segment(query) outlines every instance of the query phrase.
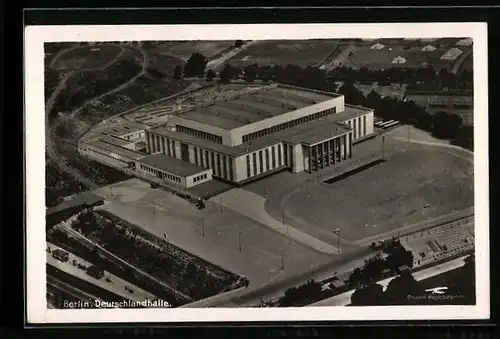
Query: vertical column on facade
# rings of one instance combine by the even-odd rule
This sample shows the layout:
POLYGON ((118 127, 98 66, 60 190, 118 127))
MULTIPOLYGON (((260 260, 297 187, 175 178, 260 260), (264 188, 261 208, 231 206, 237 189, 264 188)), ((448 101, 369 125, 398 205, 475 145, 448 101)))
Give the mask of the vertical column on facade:
POLYGON ((342 136, 340 136, 339 139, 340 158, 340 160, 343 160, 344 152, 344 141, 342 136))
POLYGON ((309 165, 308 172, 311 173, 312 173, 312 148, 310 147, 308 147, 309 158, 308 163, 309 161, 309 165))
POLYGON ((330 158, 331 158, 330 154, 330 150, 331 140, 327 140, 329 141, 326 141, 325 145, 326 151, 326 165, 329 166, 330 166, 330 158))
POLYGON ((331 146, 331 160, 330 160, 332 164, 335 164, 335 139, 332 139, 330 144, 331 146))
POLYGON ((352 133, 349 133, 349 158, 352 158, 352 151, 353 145, 352 143, 353 139, 352 137, 352 133))
POLYGON ((146 153, 150 153, 150 149, 149 136, 149 131, 146 130, 145 132, 146 148, 146 153))
POLYGON ((161 153, 166 154, 165 147, 165 137, 161 136, 163 137, 160 137, 161 153))
POLYGON ((315 162, 315 166, 316 170, 319 170, 319 163, 320 155, 319 146, 318 144, 314 146, 315 148, 315 155, 316 153, 315 162))
POLYGON ((154 134, 151 133, 149 137, 150 141, 150 152, 152 155, 155 151, 154 146, 154 134))
POLYGON ((342 137, 344 144, 344 155, 343 159, 347 158, 347 134, 344 134, 342 137))
POLYGON ((323 166, 329 166, 328 151, 327 147, 328 141, 322 143, 323 155, 323 160, 322 158, 323 166))
POLYGON ((164 137, 163 140, 163 153, 166 155, 170 154, 168 152, 168 146, 167 141, 168 139, 164 137))
POLYGON ((229 173, 232 173, 230 172, 231 170, 231 159, 230 157, 226 157, 226 162, 225 160, 224 166, 226 166, 226 179, 229 180, 230 180, 231 176, 229 173))
POLYGON ((152 152, 150 153, 154 153, 152 154, 156 153, 156 135, 153 134, 151 139, 152 143, 152 152))

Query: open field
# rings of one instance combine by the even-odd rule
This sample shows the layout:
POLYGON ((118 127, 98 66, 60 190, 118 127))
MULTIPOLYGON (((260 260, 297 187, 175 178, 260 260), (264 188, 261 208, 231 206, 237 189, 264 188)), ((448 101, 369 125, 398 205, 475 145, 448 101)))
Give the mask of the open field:
POLYGON ((173 44, 168 46, 162 46, 158 48, 156 52, 161 55, 163 53, 175 56, 185 61, 187 61, 193 53, 200 53, 207 58, 213 57, 223 52, 229 48, 234 45, 235 41, 219 41, 213 40, 215 41, 196 41, 182 42, 177 44, 173 44))
POLYGON ((356 240, 394 229, 468 207, 473 204, 473 186, 472 165, 467 161, 436 150, 422 150, 412 149, 405 152, 397 153, 389 157, 388 161, 330 185, 326 184, 317 185, 292 194, 286 201, 287 210, 292 216, 306 225, 328 231, 338 228, 342 229, 342 237, 348 240, 356 240))
POLYGON ((341 56, 345 58, 342 63, 346 66, 357 68, 365 67, 369 69, 385 69, 393 67, 398 67, 413 68, 424 67, 430 65, 437 69, 446 68, 452 66, 452 60, 441 60, 440 57, 449 49, 437 47, 435 51, 423 52, 421 47, 416 46, 408 48, 403 45, 395 45, 385 46, 382 50, 371 49, 370 46, 366 46, 351 48, 347 56, 341 56), (393 59, 397 57, 402 57, 406 59, 406 63, 392 63, 393 59))
POLYGON ((99 207, 157 236, 162 237, 167 234, 169 242, 212 263, 236 274, 246 276, 250 281, 250 285, 259 285, 282 275, 281 268, 284 263, 285 272, 307 269, 328 261, 330 257, 316 252, 296 243, 256 222, 229 209, 221 208, 208 200, 204 209, 198 210, 190 203, 179 197, 160 189, 151 189, 149 185, 137 179, 133 179, 95 190, 95 193, 106 198, 109 202, 99 207))
POLYGON ((69 50, 61 54, 57 60, 52 66, 54 69, 62 71, 62 70, 87 69, 95 69, 104 67, 120 55, 124 50, 124 48, 120 46, 110 45, 103 45, 101 46, 80 46, 69 50))
POLYGON ((259 43, 249 47, 243 52, 239 54, 235 57, 229 60, 230 65, 237 67, 245 67, 253 64, 268 65, 274 64, 277 65, 285 65, 289 64, 296 65, 303 67, 312 66, 319 66, 335 49, 341 40, 270 40, 268 41, 259 41, 259 43))

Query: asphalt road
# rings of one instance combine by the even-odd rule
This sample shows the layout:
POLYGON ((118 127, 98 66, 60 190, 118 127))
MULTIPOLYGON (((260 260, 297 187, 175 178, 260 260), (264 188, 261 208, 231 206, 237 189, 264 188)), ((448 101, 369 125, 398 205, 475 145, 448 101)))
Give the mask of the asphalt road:
POLYGON ((370 248, 358 248, 351 251, 340 256, 328 263, 307 271, 292 273, 277 281, 254 288, 246 289, 237 294, 232 294, 229 296, 221 295, 217 298, 212 298, 209 300, 204 300, 183 306, 184 307, 243 307, 256 306, 260 304, 262 300, 266 301, 273 300, 282 296, 286 289, 303 284, 312 279, 320 281, 333 276, 335 271, 339 273, 352 270, 360 265, 360 261, 363 262, 366 257, 372 256, 376 251, 370 248))

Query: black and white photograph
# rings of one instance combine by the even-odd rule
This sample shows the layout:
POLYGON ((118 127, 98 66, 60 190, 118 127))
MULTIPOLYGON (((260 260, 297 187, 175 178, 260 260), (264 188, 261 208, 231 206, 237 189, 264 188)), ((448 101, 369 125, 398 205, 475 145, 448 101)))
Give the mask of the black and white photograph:
POLYGON ((66 322, 322 320, 460 319, 489 317, 488 198, 488 133, 486 23, 388 24, 256 25, 126 26, 107 29, 97 26, 28 26, 26 38, 27 278, 28 320, 35 322, 66 322))

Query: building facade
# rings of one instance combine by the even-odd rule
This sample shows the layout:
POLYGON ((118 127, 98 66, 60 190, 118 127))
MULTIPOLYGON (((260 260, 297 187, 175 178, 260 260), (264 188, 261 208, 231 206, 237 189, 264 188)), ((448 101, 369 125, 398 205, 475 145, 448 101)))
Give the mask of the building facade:
MULTIPOLYGON (((373 109, 345 104, 343 95, 277 84, 261 86, 242 85, 240 93, 233 83, 231 90, 218 92, 212 101, 205 99, 201 105, 195 105, 177 114, 170 112, 168 122, 155 126, 144 125, 143 130, 136 124, 129 128, 129 133, 123 133, 124 128, 114 127, 110 133, 103 133, 98 139, 86 141, 79 146, 79 151, 95 160, 155 182, 187 188, 210 181, 213 177, 237 184, 242 184, 285 169, 298 173, 304 171, 311 173, 340 163, 352 157, 355 143, 374 134, 373 109), (145 152, 139 151, 139 144, 145 144, 145 152), (223 96, 219 93, 232 93, 223 96)), ((161 108, 155 108, 155 112, 161 112, 161 108)))

